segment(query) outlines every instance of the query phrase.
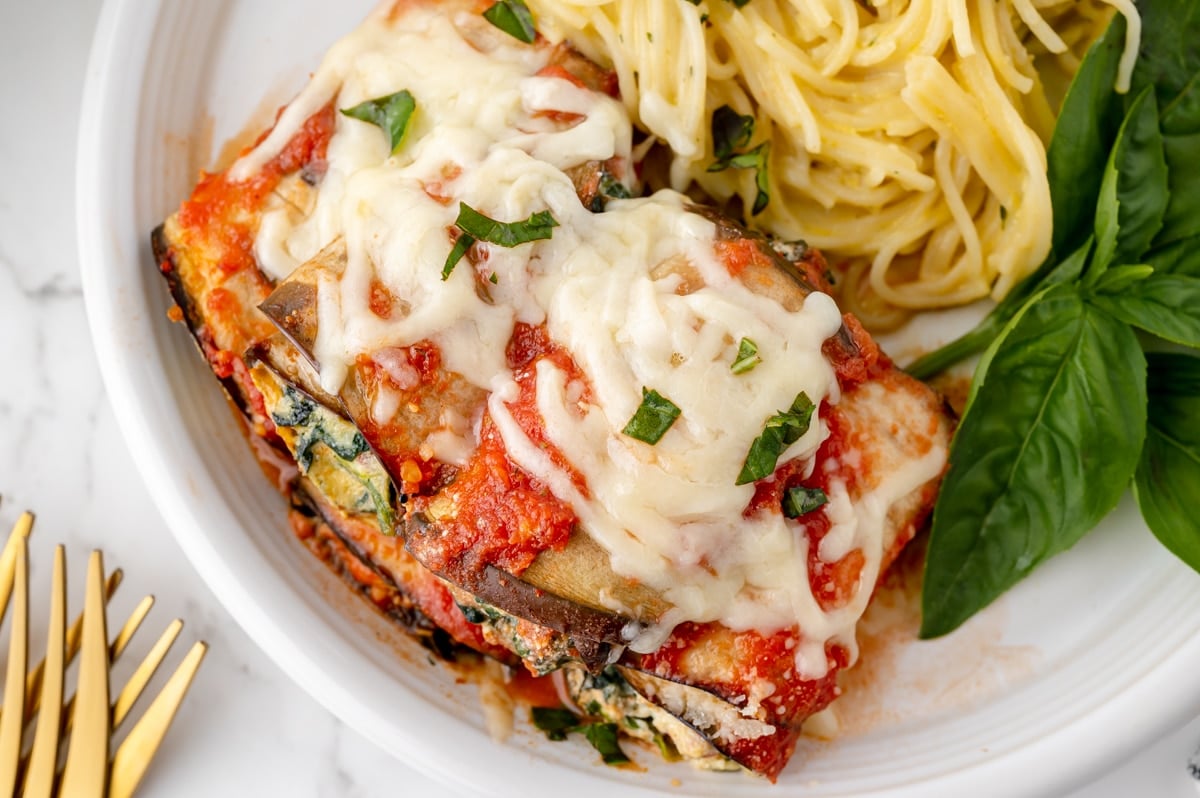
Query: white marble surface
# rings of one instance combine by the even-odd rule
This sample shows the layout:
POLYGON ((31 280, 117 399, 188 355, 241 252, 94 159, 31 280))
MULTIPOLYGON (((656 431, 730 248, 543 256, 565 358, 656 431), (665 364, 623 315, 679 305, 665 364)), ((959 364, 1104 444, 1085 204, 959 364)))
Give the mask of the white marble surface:
MULTIPOLYGON (((4 0, 0 6, 0 101, 9 121, 0 127, 0 354, 0 528, 6 529, 22 508, 36 509, 39 519, 32 543, 35 585, 43 585, 53 543, 65 543, 74 576, 80 576, 87 550, 102 547, 110 567, 122 567, 128 575, 114 606, 125 611, 143 594, 153 593, 159 601, 134 649, 141 650, 173 616, 186 618, 184 642, 202 638, 212 646, 192 692, 143 787, 144 796, 285 795, 294 798, 331 796, 442 795, 447 793, 338 721, 290 682, 229 617, 184 558, 150 500, 117 431, 88 337, 75 248, 73 197, 76 123, 84 69, 99 0, 47 3, 4 0)), ((1199 719, 1126 762, 1112 762, 1114 770, 1069 798, 1182 797, 1197 795, 1184 769, 1186 755, 1200 740, 1199 719)), ((80 585, 71 590, 77 606, 80 585)))

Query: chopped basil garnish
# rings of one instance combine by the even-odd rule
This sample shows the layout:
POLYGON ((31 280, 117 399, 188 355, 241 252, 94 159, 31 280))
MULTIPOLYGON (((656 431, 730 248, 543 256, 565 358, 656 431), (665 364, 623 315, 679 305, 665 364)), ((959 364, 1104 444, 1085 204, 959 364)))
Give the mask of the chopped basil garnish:
POLYGON ((471 235, 465 234, 460 235, 448 256, 442 271, 442 281, 447 280, 457 264, 463 257, 471 245, 475 243, 475 239, 471 235))
POLYGON ((495 272, 492 272, 489 277, 489 281, 493 284, 498 284, 499 281, 498 276, 495 272))
POLYGON ((730 367, 731 371, 735 374, 741 374, 749 371, 761 362, 761 358, 758 354, 758 347, 751 339, 743 337, 740 341, 738 351, 736 358, 730 367))
POLYGON ((619 745, 617 725, 613 723, 593 723, 581 724, 578 716, 564 708, 533 707, 531 711, 532 721, 537 728, 545 733, 548 739, 558 741, 566 739, 567 735, 574 732, 582 732, 591 744, 600 754, 604 763, 613 765, 624 764, 630 761, 619 745))
POLYGON ((740 115, 726 104, 715 110, 711 120, 711 131, 714 155, 718 164, 725 162, 738 150, 748 145, 753 134, 755 120, 752 115, 740 115))
POLYGON ((376 125, 388 135, 391 153, 395 153, 400 146, 415 108, 415 99, 407 89, 393 94, 364 102, 351 108, 340 110, 343 115, 376 125))
POLYGON ((621 432, 626 435, 652 445, 659 441, 680 415, 680 408, 656 391, 643 387, 643 399, 637 410, 621 432))
POLYGON ((787 488, 782 500, 782 513, 789 518, 797 518, 815 510, 824 505, 828 502, 828 498, 824 491, 818 488, 809 488, 802 486, 787 488))
POLYGON ((552 238, 552 229, 559 224, 547 210, 531 214, 526 220, 508 223, 496 221, 460 202, 459 212, 455 225, 461 230, 474 238, 508 248, 533 241, 552 238))
POLYGON ((631 195, 627 187, 608 172, 602 172, 599 184, 599 192, 606 197, 620 199, 630 199, 631 195))
POLYGON ((570 711, 564 708, 533 707, 531 711, 532 721, 537 728, 546 734, 548 739, 556 741, 564 740, 569 732, 578 729, 580 718, 570 711))
POLYGON ((752 168, 756 169, 756 195, 751 214, 756 215, 762 212, 769 202, 769 189, 767 175, 768 156, 770 147, 769 142, 764 142, 753 149, 743 153, 736 153, 727 159, 717 161, 708 168, 709 172, 721 171, 727 168, 741 169, 752 168))
POLYGON ((446 280, 472 244, 479 240, 510 248, 533 241, 552 238, 552 229, 559 225, 548 210, 534 213, 522 221, 507 223, 493 220, 461 202, 456 225, 462 232, 447 258, 442 271, 442 281, 446 280))
POLYGON ((536 37, 536 31, 532 14, 524 0, 500 0, 486 10, 483 15, 490 23, 517 39, 525 43, 533 43, 536 37))
POLYGON ((754 116, 739 114, 726 104, 714 111, 711 121, 711 131, 715 161, 708 168, 709 172, 722 171, 729 168, 739 169, 754 168, 756 172, 756 195, 751 214, 756 215, 765 209, 769 201, 767 168, 770 145, 765 141, 749 151, 739 151, 748 145, 754 130, 754 116))
POLYGON ((785 449, 807 432, 815 406, 806 393, 800 392, 788 411, 782 411, 770 417, 766 422, 762 433, 751 445, 742 468, 735 482, 739 486, 770 476, 774 472, 778 459, 785 449))

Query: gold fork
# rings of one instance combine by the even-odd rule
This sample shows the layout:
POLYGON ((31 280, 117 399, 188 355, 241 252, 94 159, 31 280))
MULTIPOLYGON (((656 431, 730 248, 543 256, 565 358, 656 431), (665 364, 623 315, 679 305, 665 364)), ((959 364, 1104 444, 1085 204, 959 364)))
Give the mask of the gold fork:
POLYGON ((121 655, 154 602, 149 595, 139 602, 110 645, 107 632, 106 603, 122 580, 119 569, 105 579, 101 552, 93 551, 89 560, 83 614, 67 627, 65 557, 63 546, 56 547, 53 566, 46 659, 28 671, 29 594, 27 541, 34 519, 28 512, 18 519, 0 555, 0 620, 6 614, 11 597, 13 606, 0 723, 0 796, 24 796, 28 798, 128 798, 136 790, 178 709, 206 652, 206 644, 197 641, 110 758, 111 740, 159 667, 183 625, 178 619, 171 622, 113 700, 110 695, 110 665, 121 655), (76 694, 64 702, 65 671, 79 654, 76 694), (26 729, 35 724, 31 745, 25 748, 26 729), (59 771, 60 749, 66 745, 65 766, 59 771))

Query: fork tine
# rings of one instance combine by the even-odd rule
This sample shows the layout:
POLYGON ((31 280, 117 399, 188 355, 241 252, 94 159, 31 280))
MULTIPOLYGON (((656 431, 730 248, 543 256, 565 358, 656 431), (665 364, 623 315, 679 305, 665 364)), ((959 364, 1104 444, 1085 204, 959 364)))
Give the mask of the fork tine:
MULTIPOLYGON (((154 603, 154 596, 146 596, 137 605, 109 647, 109 661, 110 665, 121 655, 154 603)), ((72 718, 75 696, 72 696, 67 702, 65 711, 67 716, 65 731, 69 731, 72 727, 73 722, 72 718)), ((111 727, 114 731, 119 724, 119 721, 113 719, 111 727)))
POLYGON ((207 650, 207 646, 202 642, 196 642, 142 717, 119 747, 113 761, 110 785, 109 798, 130 798, 140 782, 170 725, 207 650))
MULTIPOLYGON (((41 679, 46 662, 44 658, 30 672, 26 681, 26 693, 27 701, 25 713, 27 718, 32 718, 39 708, 41 679)), ((73 662, 79 648, 83 617, 82 611, 67 629, 65 637, 65 648, 64 669, 73 662)), ((112 660, 120 654, 116 644, 121 642, 121 650, 128 641, 128 635, 122 643, 122 637, 128 629, 131 636, 149 609, 146 601, 154 602, 148 597, 139 604, 126 622, 113 647, 112 660)), ((106 600, 110 600, 123 580, 123 571, 118 568, 111 573, 106 582, 106 600)), ((69 718, 70 704, 65 712, 69 718)))
POLYGON ((136 701, 140 696, 158 668, 176 639, 183 625, 181 619, 175 619, 169 625, 128 680, 118 695, 113 710, 112 726, 114 730, 119 727, 136 701))
POLYGON ((102 554, 93 550, 89 561, 78 681, 73 718, 73 729, 60 794, 74 798, 103 797, 108 760, 110 717, 108 673, 109 668, 104 596, 102 554))
POLYGON ((0 555, 0 620, 6 612, 13 585, 17 543, 26 539, 31 532, 34 517, 32 513, 26 511, 18 518, 0 555))
POLYGON ((4 690, 5 704, 13 709, 0 715, 0 795, 13 795, 15 790, 20 759, 21 741, 24 724, 23 711, 25 704, 25 671, 27 666, 28 620, 28 603, 26 537, 14 532, 13 557, 15 588, 14 616, 10 634, 10 646, 4 690))
POLYGON ((23 794, 24 798, 51 798, 57 766, 63 695, 66 600, 65 579, 65 553, 63 545, 55 548, 51 593, 50 621, 40 702, 41 710, 27 767, 23 794))

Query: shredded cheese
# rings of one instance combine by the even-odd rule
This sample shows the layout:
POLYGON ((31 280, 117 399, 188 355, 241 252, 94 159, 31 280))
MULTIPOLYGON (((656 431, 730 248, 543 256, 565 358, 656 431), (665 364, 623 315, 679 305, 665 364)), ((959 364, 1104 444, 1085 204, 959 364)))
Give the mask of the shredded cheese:
MULTIPOLYGON (((795 659, 801 672, 817 678, 826 672, 825 644, 832 639, 852 648, 853 631, 880 566, 889 503, 936 475, 943 465, 937 458, 880 486, 856 506, 835 491, 830 505, 838 524, 819 554, 825 559, 859 549, 865 557, 863 586, 848 606, 825 612, 814 596, 808 575, 808 542, 802 526, 774 512, 743 519, 755 486, 734 484, 746 453, 769 416, 788 407, 801 390, 817 403, 837 400, 837 380, 820 347, 841 325, 841 314, 828 296, 812 293, 796 313, 744 286, 717 257, 715 225, 689 209, 686 197, 666 190, 646 199, 610 201, 604 214, 583 207, 567 171, 593 160, 631 164, 632 124, 619 101, 560 78, 537 75, 549 60, 548 48, 526 46, 491 29, 479 16, 416 5, 396 24, 377 14, 333 48, 307 89, 287 108, 273 132, 232 168, 234 178, 249 177, 279 151, 307 116, 333 99, 339 109, 407 88, 418 106, 403 146, 393 155, 378 127, 340 116, 328 148, 328 166, 310 213, 279 212, 263 220, 255 247, 265 268, 279 278, 340 236, 346 242, 347 264, 339 280, 319 284, 316 355, 324 388, 336 393, 357 357, 430 338, 440 349, 445 367, 490 393, 487 406, 512 460, 572 507, 585 531, 610 553, 614 572, 657 588, 674 608, 629 641, 636 650, 651 651, 682 621, 718 621, 735 630, 801 628, 795 659), (549 438, 587 483, 586 495, 514 419, 508 405, 518 394, 504 351, 517 322, 545 324, 552 339, 569 352, 588 381, 590 400, 549 360, 538 363, 536 401, 549 438), (487 259, 478 275, 466 259, 444 280, 442 274, 460 201, 495 220, 514 221, 547 209, 558 223, 549 239, 506 248, 479 243, 487 259), (654 447, 620 433, 647 387, 660 391, 683 411, 677 422, 654 447), (368 308, 373 279, 406 302, 407 311, 383 320, 368 308), (743 336, 756 342, 761 362, 739 375, 729 369, 743 336)), ((468 420, 455 416, 427 443, 439 459, 462 464, 472 444, 468 420)), ((811 461, 829 430, 817 411, 806 433, 779 458, 811 461)))

